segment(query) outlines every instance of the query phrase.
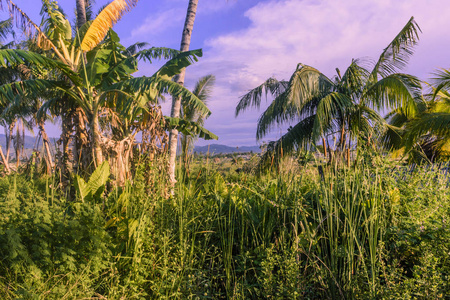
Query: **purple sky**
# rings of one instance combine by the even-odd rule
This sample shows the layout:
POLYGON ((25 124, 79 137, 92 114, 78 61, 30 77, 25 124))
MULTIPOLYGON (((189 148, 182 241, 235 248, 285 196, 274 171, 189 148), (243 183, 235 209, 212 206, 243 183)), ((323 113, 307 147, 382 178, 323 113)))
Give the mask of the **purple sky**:
MULTIPOLYGON (((270 76, 275 76, 279 79, 288 79, 299 62, 315 67, 330 77, 334 75, 336 66, 344 71, 353 58, 367 57, 375 59, 413 15, 421 28, 420 42, 406 71, 424 80, 430 78, 432 72, 438 68, 450 68, 450 58, 448 51, 450 44, 450 7, 447 0, 309 0, 199 0, 198 12, 190 48, 203 48, 204 56, 197 64, 187 69, 186 85, 191 88, 197 79, 208 74, 214 74, 217 79, 213 95, 209 104, 212 114, 204 126, 219 136, 218 143, 232 146, 255 145, 256 120, 262 111, 248 111, 235 119, 234 110, 240 96, 261 83, 270 76)), ((115 28, 125 45, 144 40, 154 46, 179 47, 188 0, 141 0, 136 8, 123 17, 115 28)), ((17 4, 37 22, 39 22, 40 0, 15 0, 17 4)), ((60 4, 73 20, 75 0, 60 0, 60 4)), ((138 75, 151 75, 157 67, 142 63, 138 75)), ((170 113, 170 100, 162 106, 166 116, 170 113)), ((265 139, 274 139, 280 136, 281 128, 265 139)), ((50 135, 58 136, 57 126, 51 126, 50 135)), ((96 7, 101 7, 109 1, 97 0, 96 7)), ((199 140, 198 145, 211 143, 199 140)))

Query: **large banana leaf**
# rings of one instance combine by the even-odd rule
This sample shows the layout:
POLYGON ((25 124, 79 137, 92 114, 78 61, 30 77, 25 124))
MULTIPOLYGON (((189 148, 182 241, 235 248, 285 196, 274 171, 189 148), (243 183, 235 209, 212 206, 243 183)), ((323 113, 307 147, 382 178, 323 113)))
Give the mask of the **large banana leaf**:
POLYGON ((184 135, 187 136, 197 136, 203 139, 208 140, 215 139, 213 140, 218 140, 218 136, 217 136, 208 130, 201 126, 197 122, 181 119, 179 118, 165 117, 166 121, 166 125, 168 130, 172 129, 176 129, 184 135))
POLYGON ((112 26, 118 22, 123 15, 125 13, 130 10, 137 5, 138 0, 114 0, 108 5, 104 8, 92 23, 85 35, 81 45, 82 50, 87 51, 91 50, 99 44, 104 38, 112 26))

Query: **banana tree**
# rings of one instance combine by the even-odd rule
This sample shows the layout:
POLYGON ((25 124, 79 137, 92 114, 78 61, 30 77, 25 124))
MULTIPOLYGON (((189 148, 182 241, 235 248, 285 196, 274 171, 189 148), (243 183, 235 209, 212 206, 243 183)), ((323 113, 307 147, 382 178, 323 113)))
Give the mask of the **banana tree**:
MULTIPOLYGON (((181 96, 192 105, 205 113, 209 113, 207 107, 196 97, 186 89, 171 81, 172 77, 196 60, 201 54, 201 50, 192 51, 181 54, 173 50, 162 48, 152 48, 140 51, 131 55, 119 43, 118 37, 110 28, 124 12, 134 5, 138 1, 114 1, 105 7, 93 22, 88 22, 77 33, 76 38, 69 39, 66 30, 50 31, 53 36, 48 36, 38 27, 38 44, 52 51, 54 57, 49 57, 30 51, 4 51, 0 53, 0 64, 7 66, 28 63, 47 69, 54 70, 55 76, 51 79, 36 79, 17 82, 1 86, 0 91, 6 98, 25 94, 35 96, 46 93, 47 97, 49 89, 53 94, 52 103, 45 103, 43 109, 51 108, 56 99, 64 99, 81 108, 88 121, 91 155, 94 165, 99 165, 103 160, 103 155, 101 147, 104 137, 100 127, 100 116, 110 98, 118 96, 133 99, 132 103, 141 103, 145 101, 156 101, 161 93, 167 92, 177 96, 181 96), (137 70, 137 59, 151 60, 160 57, 171 58, 160 70, 150 77, 131 78, 131 74, 137 70)), ((62 14, 51 2, 46 7, 52 23, 62 25, 67 23, 62 14)))
POLYGON ((330 148, 327 141, 331 136, 336 136, 339 141, 338 149, 341 153, 358 143, 370 141, 375 133, 374 126, 383 126, 384 122, 383 118, 379 115, 379 111, 391 107, 401 107, 409 111, 415 107, 417 98, 421 96, 421 87, 420 82, 416 77, 398 72, 406 65, 418 38, 418 33, 420 29, 412 17, 401 31, 385 49, 370 70, 362 66, 370 63, 355 59, 343 74, 336 68, 337 74, 331 79, 316 69, 302 64, 298 65, 296 70, 289 81, 281 81, 271 78, 242 97, 236 108, 236 116, 252 106, 258 108, 264 95, 270 95, 275 98, 258 120, 257 133, 258 140, 266 136, 275 125, 284 124, 288 122, 297 122, 294 126, 276 142, 272 144, 271 151, 267 152, 265 158, 273 156, 279 157, 282 152, 289 152, 304 146, 316 146, 321 140, 324 149, 330 148))

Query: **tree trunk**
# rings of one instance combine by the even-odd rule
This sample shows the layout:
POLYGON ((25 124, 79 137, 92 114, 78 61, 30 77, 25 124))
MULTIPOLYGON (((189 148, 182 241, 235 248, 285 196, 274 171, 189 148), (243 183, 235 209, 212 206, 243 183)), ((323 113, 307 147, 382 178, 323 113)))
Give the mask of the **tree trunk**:
POLYGON ((10 152, 12 138, 14 126, 15 126, 15 121, 14 121, 10 124, 9 125, 9 129, 8 127, 9 134, 7 134, 6 143, 6 163, 8 163, 9 162, 10 152))
POLYGON ((71 160, 70 145, 71 139, 71 135, 73 128, 72 111, 65 111, 62 115, 62 130, 61 134, 62 148, 62 156, 60 164, 61 174, 61 182, 64 189, 68 186, 70 182, 71 166, 70 164, 71 160))
POLYGON ((86 10, 85 8, 86 0, 76 0, 76 4, 77 20, 77 28, 81 28, 86 22, 86 10))
POLYGON ((107 157, 110 164, 112 179, 117 186, 122 186, 125 184, 126 180, 131 179, 131 175, 130 160, 132 157, 133 146, 134 142, 135 134, 133 134, 126 138, 120 141, 116 141, 109 139, 105 139, 103 145, 105 148, 105 156, 107 157))
MULTIPOLYGON (((196 15, 198 0, 190 0, 189 3, 182 36, 180 51, 184 52, 189 50, 189 49, 193 27, 196 15)), ((169 143, 169 176, 172 186, 176 183, 175 173, 176 161, 176 153, 178 141, 178 130, 174 129, 170 130, 169 143)), ((172 97, 171 117, 176 118, 180 118, 181 101, 181 97, 172 97)), ((185 70, 183 69, 180 74, 174 77, 174 81, 182 86, 184 84, 185 70)))
POLYGON ((181 138, 182 157, 182 164, 183 162, 182 170, 185 177, 188 175, 188 161, 189 143, 188 136, 184 135, 181 138))
POLYGON ((6 170, 7 174, 10 174, 11 172, 7 161, 5 157, 2 149, 0 145, 0 154, 1 158, 6 170))
POLYGON ((41 134, 45 151, 50 169, 51 171, 53 168, 53 162, 51 153, 50 149, 50 145, 48 136, 46 133, 44 126, 44 122, 39 122, 38 126, 41 134))
POLYGON ((85 122, 85 116, 81 108, 79 106, 75 112, 74 118, 75 132, 76 132, 74 146, 74 156, 75 154, 74 161, 75 165, 74 166, 74 172, 78 174, 82 170, 86 170, 90 164, 91 159, 89 158, 88 141, 88 136, 86 127, 85 122))
POLYGON ((20 133, 19 122, 17 122, 16 131, 15 151, 16 155, 16 170, 18 171, 20 163, 20 146, 21 140, 20 133))
POLYGON ((92 156, 95 168, 97 168, 103 161, 103 156, 101 146, 101 135, 98 117, 98 112, 94 111, 92 114, 90 122, 91 148, 92 146, 92 156))

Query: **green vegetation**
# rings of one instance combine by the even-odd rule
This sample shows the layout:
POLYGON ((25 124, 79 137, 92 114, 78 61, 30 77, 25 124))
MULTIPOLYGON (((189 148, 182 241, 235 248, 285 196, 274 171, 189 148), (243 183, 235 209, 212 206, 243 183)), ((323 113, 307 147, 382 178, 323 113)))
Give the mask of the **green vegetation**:
POLYGON ((370 152, 363 152, 351 168, 324 167, 322 177, 316 167, 317 161, 304 164, 303 159, 280 167, 280 173, 268 172, 259 176, 251 173, 218 172, 212 158, 206 165, 206 157, 196 160, 189 177, 177 183, 175 197, 166 198, 167 189, 159 162, 141 161, 136 169, 135 182, 121 187, 111 187, 107 182, 109 168, 103 164, 86 183, 80 177, 76 186, 77 201, 68 202, 64 196, 54 190, 55 179, 24 175, 11 175, 0 180, 1 213, 0 232, 0 298, 5 299, 102 299, 194 298, 209 299, 327 299, 357 298, 362 299, 437 299, 449 296, 450 206, 449 178, 438 168, 417 167, 413 170, 398 165, 370 152))
MULTIPOLYGON (((344 74, 330 79, 316 69, 300 64, 288 82, 270 79, 244 96, 236 109, 236 115, 251 106, 259 106, 264 94, 271 94, 275 99, 258 121, 257 138, 265 136, 273 126, 292 121, 298 122, 280 140, 263 145, 261 154, 191 155, 194 138, 217 139, 202 125, 211 112, 206 105, 214 82, 213 74, 201 78, 192 92, 183 87, 184 70, 202 56, 201 49, 187 52, 198 0, 190 0, 181 51, 152 47, 140 42, 125 49, 112 27, 138 0, 113 0, 93 18, 91 1, 78 0, 76 26, 72 26, 56 1, 42 0, 42 25, 36 25, 11 0, 1 0, 24 28, 28 39, 19 46, 12 43, 0 47, 0 121, 7 129, 6 157, 0 147, 2 174, 0 178, 0 299, 448 299, 450 295, 450 167, 449 163, 450 119, 450 71, 439 70, 426 91, 418 78, 399 72, 406 64, 418 39, 419 27, 412 18, 382 53, 370 70, 354 59, 344 74), (38 127, 45 149, 45 156, 34 151, 29 161, 20 160, 20 149, 24 142, 24 127, 38 127), (51 154, 44 121, 58 117, 63 125, 57 156, 51 154), (139 60, 150 62, 155 59, 167 60, 158 71, 149 77, 133 77, 139 60), (173 97, 174 111, 172 117, 163 117, 159 104, 168 93, 173 97), (13 129, 15 129, 16 167, 11 169, 8 161, 13 129), (182 154, 175 170, 175 162, 178 132, 182 133, 182 154), (383 109, 392 109, 385 120, 380 114, 383 109), (138 134, 143 136, 140 144, 134 140, 138 134)), ((11 20, 0 22, 0 38, 6 39, 12 31, 11 20)))

